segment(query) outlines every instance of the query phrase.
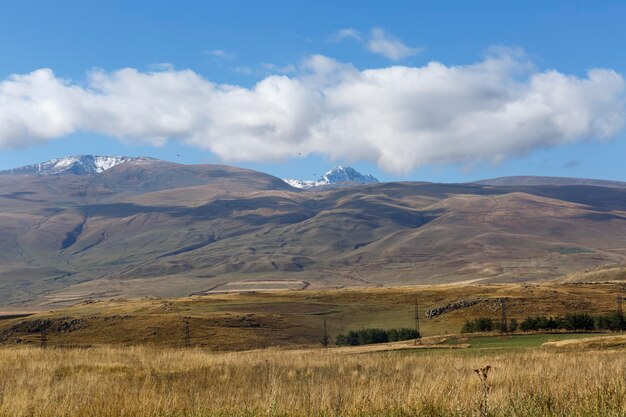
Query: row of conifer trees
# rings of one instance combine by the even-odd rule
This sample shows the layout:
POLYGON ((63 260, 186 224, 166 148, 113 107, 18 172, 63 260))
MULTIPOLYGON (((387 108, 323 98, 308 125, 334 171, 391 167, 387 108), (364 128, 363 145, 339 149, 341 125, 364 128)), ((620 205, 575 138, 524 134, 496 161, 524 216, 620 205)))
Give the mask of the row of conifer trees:
POLYGON ((465 322, 462 328, 462 333, 485 332, 497 331, 504 332, 512 332, 518 330, 527 332, 534 331, 556 331, 560 330, 573 331, 622 331, 626 330, 626 316, 621 312, 614 312, 609 314, 593 315, 585 313, 569 314, 562 316, 529 316, 519 323, 516 319, 512 319, 505 324, 500 321, 496 321, 489 317, 480 317, 473 320, 469 320, 465 322))

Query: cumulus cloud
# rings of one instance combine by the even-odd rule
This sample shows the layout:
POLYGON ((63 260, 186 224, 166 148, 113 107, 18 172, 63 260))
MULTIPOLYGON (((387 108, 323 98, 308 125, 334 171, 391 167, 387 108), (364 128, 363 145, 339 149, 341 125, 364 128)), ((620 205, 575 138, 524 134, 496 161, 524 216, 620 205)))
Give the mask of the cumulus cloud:
POLYGON ((77 132, 92 132, 159 146, 169 140, 179 140, 189 145, 211 151, 227 161, 278 161, 298 155, 319 154, 333 159, 373 161, 388 172, 405 173, 419 166, 455 163, 469 165, 483 161, 498 162, 510 157, 524 155, 535 149, 553 147, 581 140, 612 138, 623 128, 626 119, 624 109, 625 83, 621 74, 605 69, 592 69, 583 77, 564 74, 555 70, 539 71, 518 55, 501 53, 470 65, 450 67, 436 61, 420 67, 400 66, 362 70, 323 56, 315 55, 301 63, 293 75, 270 75, 249 88, 212 82, 190 70, 166 70, 145 72, 129 68, 113 72, 92 71, 86 82, 77 83, 59 78, 49 69, 41 69, 28 74, 13 75, 0 83, 0 148, 25 147, 77 132))
POLYGON ((388 34, 383 30, 379 28, 374 28, 371 32, 370 38, 367 44, 368 49, 372 52, 380 54, 394 61, 400 60, 412 56, 416 55, 422 50, 418 48, 409 47, 396 38, 388 34))

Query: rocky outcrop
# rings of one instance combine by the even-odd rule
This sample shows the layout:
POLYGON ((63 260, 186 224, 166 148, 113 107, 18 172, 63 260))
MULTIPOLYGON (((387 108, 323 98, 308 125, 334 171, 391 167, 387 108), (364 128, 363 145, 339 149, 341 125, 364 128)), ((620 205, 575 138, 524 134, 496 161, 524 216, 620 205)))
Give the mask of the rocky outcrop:
POLYGON ((40 333, 44 332, 49 333, 68 333, 82 329, 88 326, 85 320, 77 318, 59 318, 55 319, 47 319, 27 320, 16 323, 0 333, 5 336, 15 334, 19 334, 40 333))
POLYGON ((449 303, 442 306, 439 306, 432 309, 426 311, 425 314, 426 318, 431 319, 446 313, 460 309, 468 308, 472 306, 486 301, 486 298, 480 298, 476 299, 466 300, 461 300, 453 303, 449 303))

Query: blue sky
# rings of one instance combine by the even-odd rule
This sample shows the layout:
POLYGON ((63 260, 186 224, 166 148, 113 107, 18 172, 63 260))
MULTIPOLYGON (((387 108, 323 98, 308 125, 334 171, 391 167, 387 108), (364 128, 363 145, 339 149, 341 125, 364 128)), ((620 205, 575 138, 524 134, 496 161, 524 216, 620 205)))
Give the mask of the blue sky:
MULTIPOLYGON (((600 68, 626 75, 626 55, 622 46, 626 35, 626 2, 587 1, 465 2, 376 2, 274 1, 270 2, 124 1, 55 1, 0 1, 0 83, 15 74, 26 74, 49 67, 57 78, 89 91, 88 74, 95 69, 109 74, 126 67, 145 73, 161 69, 190 70, 203 79, 219 85, 236 85, 248 90, 270 75, 298 78, 298 67, 311 56, 320 55, 359 70, 386 69, 396 65, 421 69, 433 60, 449 67, 480 63, 494 46, 525 52, 520 65, 532 61, 531 75, 553 69, 564 76, 585 79, 590 68, 600 68), (370 45, 376 29, 413 51, 396 59, 372 51, 370 45), (336 39, 341 30, 350 29, 354 35, 336 39)), ((354 130, 355 157, 347 151, 305 151, 306 157, 290 150, 278 156, 238 158, 231 149, 224 153, 236 156, 225 163, 253 168, 282 177, 311 179, 337 164, 348 164, 386 180, 417 180, 451 182, 509 175, 546 175, 587 177, 626 180, 622 157, 626 154, 626 133, 617 127, 606 137, 594 138, 594 129, 581 129, 576 138, 554 141, 531 137, 497 157, 463 159, 452 151, 421 158, 391 158, 382 163, 372 156, 386 150, 356 152, 362 145, 354 130), (402 169, 389 169, 397 160, 402 169)), ((224 157, 204 146, 189 145, 170 137, 163 146, 138 138, 119 140, 104 129, 76 129, 37 141, 15 140, 0 149, 0 170, 70 154, 106 154, 145 155, 183 163, 220 163, 224 157)), ((407 152, 423 152, 424 148, 407 147, 407 152)), ((605 107, 589 109, 585 110, 602 112, 605 107)), ((270 137, 263 146, 273 147, 270 137)))

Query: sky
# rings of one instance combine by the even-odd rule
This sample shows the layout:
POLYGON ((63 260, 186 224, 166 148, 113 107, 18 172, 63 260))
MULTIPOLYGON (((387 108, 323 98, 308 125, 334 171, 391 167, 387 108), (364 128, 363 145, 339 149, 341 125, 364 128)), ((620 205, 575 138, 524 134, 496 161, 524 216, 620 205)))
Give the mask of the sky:
POLYGON ((83 154, 149 156, 182 163, 223 163, 260 170, 284 178, 315 179, 335 165, 349 165, 385 181, 403 180, 457 182, 511 175, 545 175, 625 180, 626 127, 626 55, 624 51, 626 3, 619 1, 464 1, 412 2, 328 1, 216 2, 178 1, 0 1, 0 169, 12 168, 61 156, 83 154))

